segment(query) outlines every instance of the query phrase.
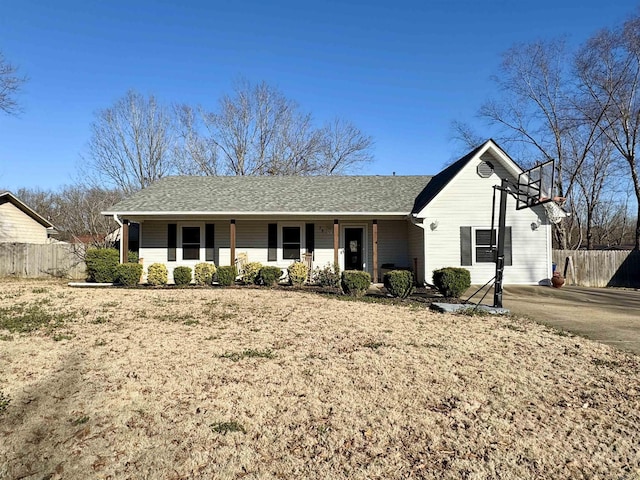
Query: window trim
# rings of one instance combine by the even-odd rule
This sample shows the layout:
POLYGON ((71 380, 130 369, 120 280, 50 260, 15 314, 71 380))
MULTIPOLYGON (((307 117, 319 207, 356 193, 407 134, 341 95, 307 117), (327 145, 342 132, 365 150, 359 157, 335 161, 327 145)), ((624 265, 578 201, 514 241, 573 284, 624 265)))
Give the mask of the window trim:
POLYGON ((285 222, 283 223, 278 223, 277 231, 278 235, 278 241, 277 246, 278 250, 277 254, 278 262, 291 262, 302 261, 303 255, 306 251, 305 244, 306 239, 305 232, 305 222, 285 222), (283 233, 284 228, 292 228, 298 228, 300 233, 299 252, 299 258, 297 259, 284 258, 283 233))
POLYGON ((196 263, 203 262, 203 257, 204 259, 206 254, 205 243, 205 226, 204 222, 186 222, 177 224, 177 237, 176 260, 177 263, 196 263), (198 252, 198 259, 184 259, 183 242, 183 228, 195 227, 199 228, 199 235, 200 239, 198 252))
MULTIPOLYGON (((477 265, 495 264, 495 253, 491 261, 477 261, 477 248, 488 248, 492 245, 488 244, 486 245, 482 244, 478 245, 476 241, 478 231, 491 231, 491 227, 472 227, 471 243, 472 257, 472 264, 474 265, 479 264, 477 265)), ((494 234, 493 236, 496 242, 493 246, 495 251, 497 248, 497 243, 498 229, 497 227, 493 229, 494 234)))
POLYGON ((346 251, 345 238, 345 228, 362 228, 363 232, 363 236, 362 240, 363 244, 362 258, 363 264, 363 271, 371 273, 369 269, 369 229, 372 228, 372 223, 345 222, 340 224, 339 255, 339 265, 342 271, 345 269, 345 255, 346 251))
MULTIPOLYGON (((475 230, 490 230, 490 227, 484 226, 460 226, 460 233, 461 266, 486 266, 491 262, 477 262, 476 253, 475 230)), ((504 250, 505 266, 513 266, 513 230, 512 226, 506 226, 504 241, 505 241, 504 250)), ((497 239, 497 228, 496 230, 496 241, 497 239)))

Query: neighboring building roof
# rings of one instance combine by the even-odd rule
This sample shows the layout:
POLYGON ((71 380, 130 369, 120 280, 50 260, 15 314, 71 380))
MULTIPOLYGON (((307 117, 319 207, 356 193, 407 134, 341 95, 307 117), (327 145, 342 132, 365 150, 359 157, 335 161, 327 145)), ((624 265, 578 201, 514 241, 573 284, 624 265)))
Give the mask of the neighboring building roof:
POLYGON ((235 213, 243 214, 292 213, 355 213, 408 214, 412 209, 416 198, 431 180, 432 176, 177 176, 164 178, 113 206, 106 214, 146 214, 207 213, 212 214, 235 213))
POLYGON ((0 204, 9 202, 39 223, 48 229, 54 229, 53 224, 39 214, 16 197, 15 195, 8 191, 0 192, 0 204))

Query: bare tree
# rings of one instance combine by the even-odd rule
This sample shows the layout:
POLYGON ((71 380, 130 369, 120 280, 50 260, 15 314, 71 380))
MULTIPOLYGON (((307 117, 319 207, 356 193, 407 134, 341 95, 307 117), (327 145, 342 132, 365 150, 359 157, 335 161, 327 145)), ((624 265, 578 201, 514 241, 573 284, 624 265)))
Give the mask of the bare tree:
POLYGON ((344 173, 349 171, 353 168, 371 162, 373 158, 371 151, 373 145, 373 141, 372 137, 363 134, 356 126, 349 122, 337 118, 325 126, 322 133, 322 147, 319 168, 320 172, 329 174, 344 173))
POLYGON ((302 112, 299 106, 275 88, 263 82, 254 86, 246 81, 239 81, 232 95, 224 95, 220 101, 218 111, 209 112, 201 108, 196 110, 184 105, 177 108, 179 125, 180 152, 177 156, 181 172, 208 175, 228 174, 233 175, 306 175, 340 173, 352 170, 371 159, 372 140, 347 121, 337 120, 323 128, 316 127, 310 114, 302 112))
POLYGON ((28 77, 18 74, 18 68, 7 61, 1 51, 0 53, 0 109, 6 113, 15 115, 21 110, 15 97, 19 93, 28 77))
POLYGON ((598 123, 599 128, 627 163, 633 184, 637 205, 637 215, 635 233, 634 250, 640 250, 640 181, 636 153, 640 132, 640 18, 636 15, 618 28, 602 30, 590 39, 579 52, 576 59, 576 69, 586 101, 583 111, 586 117, 593 122, 600 112, 604 112, 603 121, 598 123))
POLYGON ((112 247, 114 239, 108 235, 118 228, 117 223, 111 218, 105 216, 100 213, 124 198, 121 191, 77 185, 65 186, 58 195, 60 208, 57 228, 62 230, 62 239, 73 242, 80 242, 95 247, 112 247))
POLYGON ((177 105, 175 109, 177 123, 177 140, 174 147, 174 156, 178 173, 185 175, 203 175, 214 176, 219 174, 221 169, 218 152, 218 147, 212 139, 212 133, 208 130, 209 122, 205 122, 200 112, 187 105, 177 105))
POLYGON ((51 190, 45 190, 38 188, 20 188, 15 192, 17 197, 40 215, 50 221, 57 228, 57 223, 60 212, 60 207, 58 195, 57 193, 51 190))
MULTIPOLYGON (((579 171, 599 135, 597 111, 590 122, 583 122, 576 107, 571 72, 567 66, 572 64, 563 39, 545 42, 541 41, 513 47, 504 53, 500 73, 493 78, 501 92, 501 96, 482 105, 479 114, 491 124, 498 127, 500 132, 499 140, 515 150, 522 149, 519 156, 524 157, 523 166, 529 166, 551 159, 555 160, 555 179, 557 194, 562 197, 569 197, 579 171)), ((568 248, 566 225, 562 222, 554 230, 556 244, 561 248, 568 248)), ((475 135, 460 123, 456 128, 458 137, 467 140, 475 135)))
POLYGON ((18 198, 52 223, 59 233, 57 239, 65 242, 88 244, 95 247, 108 247, 113 245, 113 240, 108 235, 119 227, 113 219, 103 216, 100 212, 108 209, 124 197, 121 191, 96 188, 77 184, 65 186, 58 191, 22 188, 16 192, 18 198))
POLYGON ((98 185, 112 187, 123 191, 128 194, 148 186, 155 181, 174 171, 174 165, 172 155, 172 120, 169 110, 158 103, 154 96, 145 97, 135 91, 130 91, 111 107, 97 112, 95 121, 91 125, 92 134, 89 143, 88 168, 95 175, 98 185))
POLYGON ((96 247, 100 248, 113 247, 116 240, 115 235, 109 235, 118 228, 118 224, 111 218, 100 215, 104 211, 123 198, 123 194, 119 191, 88 187, 77 184, 63 187, 60 191, 23 188, 19 189, 16 193, 21 200, 51 222, 59 233, 54 237, 60 241, 68 242, 74 245, 73 251, 78 258, 84 259, 87 247, 96 247))
MULTIPOLYGON (((573 217, 581 223, 580 241, 573 248, 578 248, 581 244, 583 239, 586 240, 586 247, 589 251, 595 247, 595 231, 597 226, 602 224, 598 220, 598 213, 602 211, 603 202, 609 201, 613 184, 616 180, 617 164, 613 159, 613 148, 606 138, 601 137, 597 143, 592 146, 580 167, 575 169, 575 183, 577 188, 573 189, 575 194, 572 198, 573 217)), ((571 158, 577 158, 576 154, 571 158)))
POLYGON ((451 133, 450 138, 458 143, 461 147, 460 154, 456 158, 482 144, 486 139, 473 129, 473 127, 466 122, 458 120, 453 120, 450 125, 451 133))

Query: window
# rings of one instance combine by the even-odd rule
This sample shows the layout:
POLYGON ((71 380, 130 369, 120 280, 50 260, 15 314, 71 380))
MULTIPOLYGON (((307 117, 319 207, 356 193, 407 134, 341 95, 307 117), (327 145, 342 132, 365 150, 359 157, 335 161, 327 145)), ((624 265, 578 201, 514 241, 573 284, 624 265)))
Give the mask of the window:
MULTIPOLYGON (((495 254, 491 249, 491 243, 496 248, 497 231, 495 228, 492 233, 490 228, 477 228, 469 226, 460 226, 460 266, 471 266, 477 263, 495 263, 495 254)), ((505 265, 508 266, 512 265, 512 227, 506 226, 504 234, 504 245, 505 265)))
POLYGON ((475 259, 476 263, 495 263, 495 252, 492 246, 496 247, 496 231, 489 229, 475 229, 475 259))
POLYGON ((183 260, 200 260, 200 227, 182 227, 182 256, 183 260))
POLYGON ((282 239, 283 259, 299 260, 301 257, 300 253, 301 247, 301 238, 300 227, 282 227, 282 239))

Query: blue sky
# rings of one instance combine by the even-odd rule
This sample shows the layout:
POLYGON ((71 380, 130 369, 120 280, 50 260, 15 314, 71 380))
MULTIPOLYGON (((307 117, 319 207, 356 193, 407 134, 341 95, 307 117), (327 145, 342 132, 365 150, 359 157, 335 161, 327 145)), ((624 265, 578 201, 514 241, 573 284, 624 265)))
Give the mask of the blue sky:
MULTIPOLYGON (((619 23, 638 8, 638 2, 605 2, 601 0, 477 1, 472 0, 376 1, 182 1, 56 1, 4 0, 0 20, 0 50, 30 78, 19 98, 24 110, 19 117, 0 115, 0 187, 15 190, 21 187, 53 189, 76 180, 77 167, 89 139, 89 126, 97 110, 109 107, 129 89, 157 96, 162 102, 200 104, 213 110, 220 95, 231 92, 234 81, 241 77, 253 82, 265 81, 296 101, 320 123, 338 116, 349 120, 375 139, 375 161, 362 174, 435 174, 461 150, 450 138, 451 120, 473 121, 479 105, 496 91, 488 77, 497 71, 501 53, 516 43, 567 35, 571 42, 580 43, 598 29, 619 23)), ((479 123, 478 130, 488 138, 492 132, 479 123)))

